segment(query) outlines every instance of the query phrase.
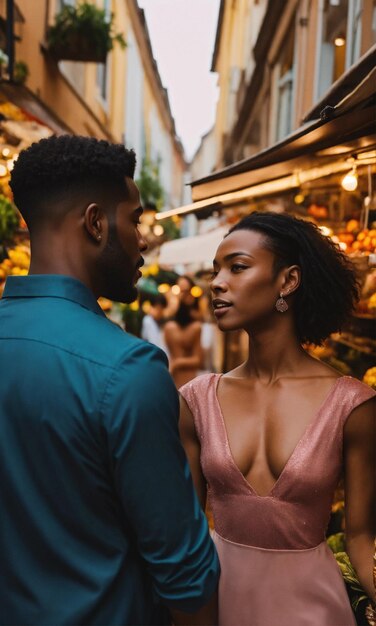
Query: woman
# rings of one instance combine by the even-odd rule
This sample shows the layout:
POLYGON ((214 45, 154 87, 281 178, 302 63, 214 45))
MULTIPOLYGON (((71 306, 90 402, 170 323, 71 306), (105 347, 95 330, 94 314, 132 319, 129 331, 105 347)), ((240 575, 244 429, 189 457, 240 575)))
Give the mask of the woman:
POLYGON ((205 507, 207 489, 214 518, 214 537, 221 562, 219 620, 220 626, 327 626, 356 624, 340 571, 325 541, 333 494, 342 472, 345 476, 347 549, 364 589, 374 599, 372 576, 374 489, 374 391, 357 380, 339 373, 309 355, 302 347, 307 342, 319 344, 332 332, 339 330, 352 310, 357 298, 356 278, 349 262, 334 244, 312 224, 286 215, 254 212, 233 227, 218 248, 211 287, 214 312, 221 331, 244 329, 249 335, 249 354, 246 362, 224 375, 212 374, 201 376, 181 389, 181 433, 201 503, 205 507))
POLYGON ((172 320, 168 321, 165 326, 164 333, 165 342, 169 353, 170 372, 178 389, 196 376, 202 362, 201 333, 202 325, 200 319, 200 313, 197 299, 192 296, 191 291, 194 284, 190 277, 186 276, 180 276, 177 282, 180 289, 179 298, 179 305, 177 311, 172 320))

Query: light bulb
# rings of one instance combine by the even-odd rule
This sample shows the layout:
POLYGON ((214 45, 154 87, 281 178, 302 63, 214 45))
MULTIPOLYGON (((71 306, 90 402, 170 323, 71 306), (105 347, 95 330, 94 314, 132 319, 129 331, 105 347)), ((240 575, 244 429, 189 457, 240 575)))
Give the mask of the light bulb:
POLYGON ((170 285, 165 283, 163 283, 158 286, 158 291, 163 294, 168 292, 170 289, 170 285))
POLYGON ((358 184, 358 180, 355 167, 350 172, 345 175, 341 182, 342 187, 347 191, 353 191, 357 188, 358 184))
POLYGON ((334 45, 337 47, 341 47, 345 45, 346 41, 344 37, 340 36, 339 36, 334 39, 334 45))
POLYGON ((193 286, 190 291, 191 295, 196 298, 198 298, 202 295, 203 291, 199 286, 193 286))
POLYGON ((164 227, 161 225, 158 224, 153 227, 153 231, 154 235, 158 237, 163 235, 164 233, 164 227))
POLYGON ((328 227, 324 226, 320 226, 318 227, 321 232, 324 236, 331 236, 333 233, 332 229, 328 227))
POLYGON ((302 204, 304 202, 305 198, 305 196, 303 194, 299 193, 294 196, 294 200, 295 204, 302 204))

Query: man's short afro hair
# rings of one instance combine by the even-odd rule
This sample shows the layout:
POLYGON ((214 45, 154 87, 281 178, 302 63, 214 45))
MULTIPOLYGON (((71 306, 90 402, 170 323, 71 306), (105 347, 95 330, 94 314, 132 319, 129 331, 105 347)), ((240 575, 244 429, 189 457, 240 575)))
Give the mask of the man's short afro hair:
POLYGON ((92 185, 110 187, 121 187, 126 190, 125 177, 133 178, 136 164, 136 157, 134 151, 126 149, 122 144, 112 144, 104 140, 80 136, 63 135, 58 137, 54 136, 32 144, 29 148, 21 151, 12 171, 10 183, 15 203, 23 215, 27 223, 37 221, 43 211, 42 206, 51 198, 68 189, 76 190, 88 188, 92 185))

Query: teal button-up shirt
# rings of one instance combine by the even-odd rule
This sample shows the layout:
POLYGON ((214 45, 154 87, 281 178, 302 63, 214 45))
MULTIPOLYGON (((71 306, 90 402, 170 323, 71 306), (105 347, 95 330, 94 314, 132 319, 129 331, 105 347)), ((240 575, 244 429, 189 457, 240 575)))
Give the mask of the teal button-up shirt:
POLYGON ((167 370, 165 357, 159 349, 128 334, 106 319, 90 291, 78 281, 66 276, 36 275, 8 278, 0 307, 0 622, 9 625, 87 625, 162 624, 167 617, 162 605, 189 612, 196 610, 207 601, 215 589, 219 572, 217 556, 207 530, 207 524, 194 492, 186 459, 178 437, 178 397, 167 370))

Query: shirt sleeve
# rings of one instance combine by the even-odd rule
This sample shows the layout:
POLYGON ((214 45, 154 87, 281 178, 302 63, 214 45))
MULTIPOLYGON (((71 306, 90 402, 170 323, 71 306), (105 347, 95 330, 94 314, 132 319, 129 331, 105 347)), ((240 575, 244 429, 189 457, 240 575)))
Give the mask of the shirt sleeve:
POLYGON ((167 370, 165 354, 148 344, 139 344, 131 353, 126 355, 109 381, 102 403, 102 414, 104 419, 115 482, 125 515, 137 538, 139 552, 146 563, 156 591, 167 606, 186 612, 194 612, 207 602, 218 584, 219 570, 218 557, 208 531, 207 522, 194 491, 188 464, 178 433, 178 394, 167 370))

